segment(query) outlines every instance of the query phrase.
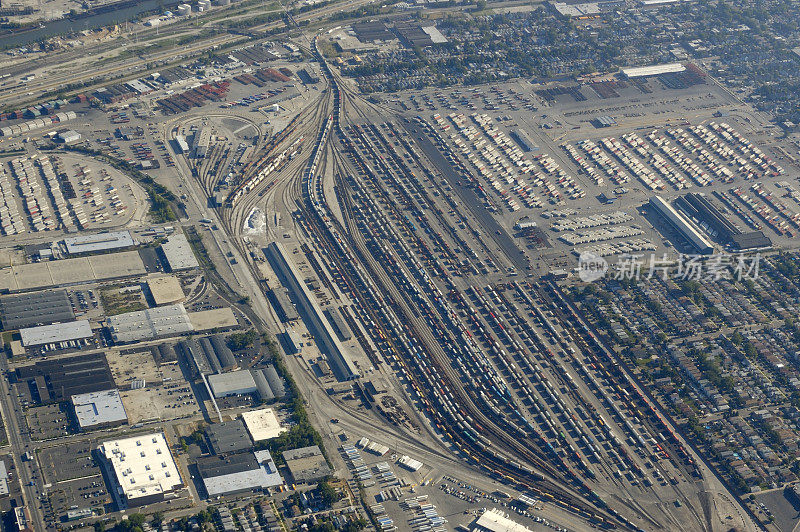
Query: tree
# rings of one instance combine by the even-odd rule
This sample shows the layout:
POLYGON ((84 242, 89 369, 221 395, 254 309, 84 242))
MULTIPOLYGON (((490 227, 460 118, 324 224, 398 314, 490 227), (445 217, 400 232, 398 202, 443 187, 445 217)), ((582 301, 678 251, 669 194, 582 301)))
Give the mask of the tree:
POLYGON ((95 532, 104 532, 105 530, 105 523, 102 521, 98 521, 93 524, 95 532))
POLYGON ((151 524, 154 528, 156 528, 160 527, 163 522, 164 518, 164 517, 163 513, 159 511, 160 512, 156 512, 152 515, 151 524))
POLYGON ((477 0, 476 5, 476 11, 482 11, 486 9, 487 4, 486 0, 477 0))
POLYGON ((143 530, 142 526, 145 521, 145 515, 140 513, 135 513, 128 516, 127 519, 123 519, 118 525, 118 529, 124 532, 142 532, 143 530))
POLYGON ((340 500, 342 498, 342 494, 337 491, 330 483, 327 479, 318 482, 317 489, 324 504, 329 507, 340 500))

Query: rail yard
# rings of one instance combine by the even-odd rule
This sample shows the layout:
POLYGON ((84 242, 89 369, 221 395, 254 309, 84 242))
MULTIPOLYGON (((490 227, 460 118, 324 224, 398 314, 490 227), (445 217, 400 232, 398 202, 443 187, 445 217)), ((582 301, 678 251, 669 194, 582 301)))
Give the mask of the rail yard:
MULTIPOLYGON (((785 532, 799 523, 800 329, 797 234, 800 229, 800 142, 712 75, 716 62, 671 52, 679 61, 538 77, 521 73, 519 57, 484 74, 458 54, 479 39, 521 36, 528 16, 542 35, 557 21, 542 8, 495 2, 504 15, 497 29, 466 30, 457 3, 425 7, 421 17, 360 1, 256 5, 200 1, 195 12, 189 3, 92 43, 87 29, 81 43, 98 64, 71 76, 66 70, 85 64, 61 37, 50 44, 62 66, 49 72, 45 56, 33 55, 23 80, 24 50, 0 76, 0 312, 5 350, 0 403, 6 435, 0 478, 14 495, 0 505, 20 530, 99 530, 111 525, 124 532, 301 530, 581 530, 785 532), (153 44, 108 55, 115 41, 138 36, 153 44), (75 463, 59 464, 59 452, 82 456, 75 463), (433 62, 454 70, 432 76, 433 62), (53 100, 32 103, 56 90, 53 100)), ((581 19, 580 32, 605 15, 581 19)))

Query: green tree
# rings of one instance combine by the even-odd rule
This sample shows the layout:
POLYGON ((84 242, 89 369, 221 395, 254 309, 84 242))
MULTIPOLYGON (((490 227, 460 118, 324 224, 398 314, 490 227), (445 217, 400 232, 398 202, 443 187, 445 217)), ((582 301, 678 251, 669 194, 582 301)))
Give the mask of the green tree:
POLYGON ((328 479, 318 482, 317 489, 324 504, 329 507, 340 500, 344 496, 336 490, 330 483, 328 479))

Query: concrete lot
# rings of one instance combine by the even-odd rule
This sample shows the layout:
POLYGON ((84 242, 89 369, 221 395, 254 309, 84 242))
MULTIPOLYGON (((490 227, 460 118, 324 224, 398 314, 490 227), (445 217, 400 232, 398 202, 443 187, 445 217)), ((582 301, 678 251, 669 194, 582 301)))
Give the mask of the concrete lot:
POLYGON ((129 352, 123 354, 118 350, 112 348, 106 355, 115 383, 122 389, 130 387, 130 381, 134 379, 143 379, 149 384, 154 384, 162 382, 162 374, 159 368, 154 361, 151 351, 147 350, 133 353, 129 352))

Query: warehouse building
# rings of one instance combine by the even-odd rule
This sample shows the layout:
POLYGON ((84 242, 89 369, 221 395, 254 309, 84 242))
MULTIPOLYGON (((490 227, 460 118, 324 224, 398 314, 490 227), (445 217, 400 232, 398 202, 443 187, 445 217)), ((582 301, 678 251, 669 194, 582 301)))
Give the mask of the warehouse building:
MULTIPOLYGON (((59 323, 48 325, 26 328, 20 330, 21 341, 23 346, 30 347, 53 344, 61 346, 66 343, 77 342, 93 337, 93 333, 90 324, 88 320, 80 320, 67 323, 59 323)), ((77 343, 71 347, 78 347, 77 343)))
POLYGON ((204 351, 196 339, 190 338, 180 342, 176 346, 178 352, 187 362, 192 371, 193 378, 197 378, 201 374, 211 374, 213 370, 211 365, 206 358, 204 351))
POLYGON ((299 319, 299 316, 295 307, 288 295, 287 289, 283 287, 279 287, 269 291, 268 295, 271 303, 277 312, 280 319, 284 322, 290 322, 299 319))
POLYGON ((223 371, 230 371, 238 368, 238 364, 235 357, 222 336, 218 335, 212 335, 210 338, 210 343, 219 361, 223 371))
POLYGON ((269 408, 265 408, 242 413, 242 420, 253 441, 257 442, 271 439, 277 437, 288 429, 282 427, 273 409, 269 408))
POLYGON ((307 447, 284 451, 282 455, 291 474, 294 483, 315 483, 329 476, 332 472, 326 460, 319 447, 315 445, 307 447))
POLYGON ((208 381, 215 398, 219 398, 228 396, 243 395, 257 392, 257 387, 253 377, 249 370, 240 370, 232 372, 216 374, 208 376, 208 381))
POLYGON ((771 249, 773 244, 770 238, 765 235, 762 231, 754 231, 746 233, 733 236, 730 241, 731 246, 734 250, 743 252, 750 251, 759 251, 771 249))
POLYGON ((193 328, 183 304, 175 304, 111 316, 106 319, 107 327, 112 338, 117 343, 127 343, 154 339, 162 337, 178 335, 191 332, 193 328))
POLYGON ((772 241, 761 231, 754 231, 743 233, 707 198, 703 194, 695 193, 689 193, 676 199, 675 204, 686 214, 697 221, 700 225, 718 236, 720 241, 730 245, 735 251, 753 251, 771 249, 772 241))
POLYGON ((155 362, 158 365, 167 364, 177 362, 177 354, 173 344, 163 343, 151 348, 155 362))
POLYGON ((175 233, 167 239, 167 241, 161 245, 161 250, 169 268, 172 272, 192 269, 200 266, 185 235, 181 233, 175 233))
POLYGON ((204 484, 208 497, 213 497, 255 490, 259 490, 282 485, 284 482, 278 471, 273 459, 268 451, 258 451, 254 453, 236 454, 224 457, 215 456, 207 457, 201 457, 197 462, 197 467, 204 484))
POLYGON ((94 253, 135 246, 135 243, 129 231, 116 231, 111 232, 87 235, 82 235, 65 238, 63 242, 66 248, 68 254, 73 255, 88 253, 94 253))
POLYGON ((70 300, 65 290, 49 290, 18 295, 11 295, 0 298, 0 319, 5 330, 12 330, 39 325, 46 325, 58 322, 72 322, 75 317, 70 300))
POLYGON ((214 373, 220 373, 233 370, 238 367, 237 363, 233 354, 222 337, 218 335, 208 337, 203 337, 199 339, 197 344, 200 348, 203 356, 214 373))
POLYGON ((173 275, 150 275, 146 281, 146 285, 151 298, 154 304, 158 306, 180 303, 185 300, 185 295, 181 286, 179 279, 173 275))
POLYGON ((704 195, 696 193, 689 193, 676 199, 674 203, 690 217, 695 219, 698 223, 706 225, 709 230, 717 233, 721 241, 726 242, 730 241, 733 236, 741 234, 741 231, 722 214, 704 195))
POLYGON ((0 292, 15 292, 62 286, 68 286, 145 275, 147 271, 139 253, 135 250, 126 251, 35 263, 15 264, 5 268, 0 268, 0 292))
POLYGON ((348 341, 352 339, 352 332, 349 326, 343 317, 342 312, 338 309, 334 307, 331 307, 325 311, 326 317, 336 333, 340 341, 348 341))
POLYGON ((112 389, 96 392, 91 392, 72 396, 71 400, 78 425, 82 431, 117 426, 127 423, 128 419, 118 389, 112 389))
POLYGON ((621 71, 624 77, 629 78, 634 78, 655 76, 663 74, 677 73, 685 71, 686 67, 680 63, 671 63, 667 64, 628 68, 625 68, 621 71))
POLYGON ((112 375, 104 353, 94 353, 56 359, 42 360, 32 365, 16 368, 17 380, 29 383, 38 396, 38 402, 42 403, 59 402, 67 401, 74 395, 111 389, 115 387, 112 375))
POLYGON ((101 444, 98 450, 109 472, 109 477, 115 485, 109 487, 109 491, 114 494, 121 508, 140 506, 164 500, 165 496, 183 487, 179 471, 169 449, 164 433, 153 433, 122 439, 108 441, 101 444))
POLYGON ((511 138, 519 145, 522 150, 526 152, 530 152, 536 150, 539 148, 530 138, 526 131, 520 129, 518 130, 511 130, 510 133, 511 138))
POLYGON ((713 245, 697 230, 693 227, 685 217, 672 207, 669 203, 659 196, 652 196, 649 202, 651 207, 667 221, 671 227, 677 231, 700 254, 711 254, 713 251, 713 245))
POLYGON ((510 519, 505 512, 492 508, 494 509, 484 511, 482 515, 475 521, 475 525, 471 530, 478 532, 534 532, 529 528, 510 519))
POLYGON ((267 380, 273 395, 278 399, 282 399, 286 394, 284 382, 282 378, 278 374, 273 364, 269 364, 261 370, 267 380))
POLYGON ((252 448, 253 444, 243 421, 237 419, 235 420, 213 424, 208 426, 205 431, 211 448, 214 454, 219 455, 223 455, 241 452, 252 448))
POLYGON ((349 353, 344 349, 332 327, 325 318, 316 300, 306 286, 304 280, 292 262, 289 255, 281 244, 273 241, 266 249, 266 255, 282 284, 290 290, 307 325, 314 336, 320 349, 330 359, 332 368, 340 380, 348 380, 358 378, 360 373, 351 359, 349 353))

